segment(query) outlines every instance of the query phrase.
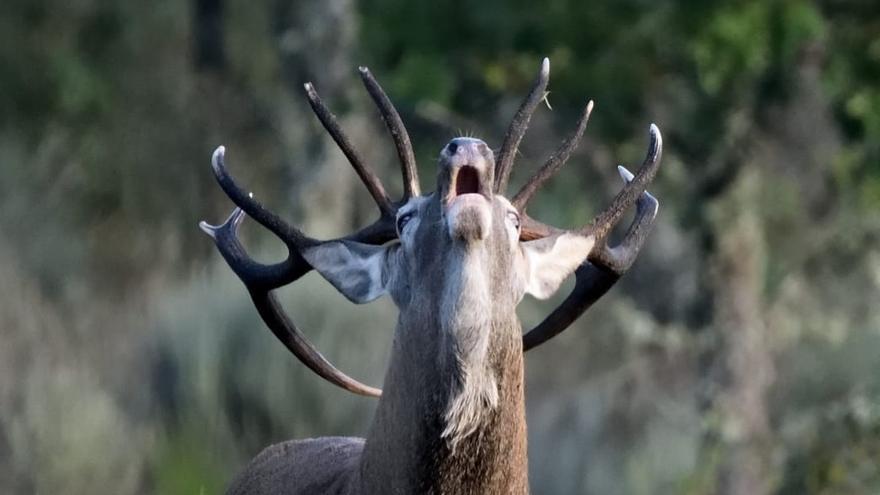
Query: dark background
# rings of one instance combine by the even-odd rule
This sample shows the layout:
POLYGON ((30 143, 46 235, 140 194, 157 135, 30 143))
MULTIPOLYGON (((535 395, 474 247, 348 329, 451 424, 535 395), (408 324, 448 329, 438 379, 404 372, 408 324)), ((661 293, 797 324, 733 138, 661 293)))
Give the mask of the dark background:
MULTIPOLYGON (((414 140, 425 189, 433 189, 435 157, 447 139, 462 134, 480 136, 495 148, 544 56, 551 57, 550 105, 540 107, 522 146, 512 183, 517 188, 569 132, 588 98, 597 101, 585 140, 565 170, 534 200, 533 216, 569 228, 587 222, 619 188, 615 164, 637 167, 646 148, 648 123, 657 122, 666 137, 663 166, 651 189, 661 200, 660 218, 638 262, 616 288, 566 333, 526 356, 531 484, 535 493, 644 494, 878 493, 880 489, 880 37, 880 4, 873 0, 619 1, 414 2, 410 0, 195 1, 5 0, 0 5, 0 493, 217 493, 260 448, 286 438, 365 433, 375 402, 340 391, 306 371, 261 325, 242 286, 196 226, 198 220, 221 221, 232 207, 213 182, 208 162, 215 146, 225 143, 230 170, 266 203, 316 236, 340 235, 372 221, 375 209, 347 163, 310 113, 301 84, 311 80, 392 191, 400 191, 392 144, 356 76, 357 65, 368 65, 397 104, 414 140)), ((355 308, 312 274, 281 294, 289 311, 325 354, 350 374, 380 384, 396 313, 388 301, 355 308)), ((248 221, 245 242, 263 261, 283 257, 282 245, 248 221)), ((525 325, 536 323, 553 305, 526 300, 520 309, 525 325)))

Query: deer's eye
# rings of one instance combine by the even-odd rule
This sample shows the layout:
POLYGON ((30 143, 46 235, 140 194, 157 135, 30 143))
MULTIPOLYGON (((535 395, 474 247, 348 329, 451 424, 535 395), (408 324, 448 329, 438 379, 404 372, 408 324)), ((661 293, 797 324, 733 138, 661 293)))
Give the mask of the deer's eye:
POLYGON ((403 230, 408 222, 412 219, 413 215, 412 211, 407 213, 403 214, 398 217, 396 223, 398 234, 402 233, 403 230))
POLYGON ((520 218, 518 214, 515 212, 511 211, 509 212, 508 213, 508 218, 510 222, 517 231, 518 233, 520 229, 520 218))

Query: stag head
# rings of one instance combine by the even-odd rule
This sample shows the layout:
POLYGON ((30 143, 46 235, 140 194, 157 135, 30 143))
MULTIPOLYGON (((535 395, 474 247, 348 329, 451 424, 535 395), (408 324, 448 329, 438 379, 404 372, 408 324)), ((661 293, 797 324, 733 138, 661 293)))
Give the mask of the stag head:
POLYGON ((304 87, 313 111, 351 163, 379 208, 379 218, 372 224, 339 240, 321 241, 310 238, 261 205, 250 193, 246 193, 226 171, 223 146, 215 151, 211 165, 220 186, 237 206, 226 222, 216 227, 201 221, 200 228, 212 237, 224 258, 247 287, 258 310, 270 329, 303 363, 328 381, 355 393, 379 397, 380 391, 356 381, 335 368, 311 345, 279 306, 270 291, 295 281, 313 268, 356 304, 367 302, 388 293, 403 312, 413 304, 413 294, 440 294, 434 289, 422 291, 412 289, 431 283, 467 303, 448 315, 486 313, 465 307, 487 303, 499 313, 514 318, 513 309, 526 292, 542 299, 552 295, 564 279, 574 271, 577 282, 571 294, 541 324, 523 335, 523 350, 530 350, 563 331, 619 279, 635 259, 656 217, 659 202, 645 190, 659 167, 662 145, 659 129, 651 124, 648 152, 636 176, 621 166, 617 168, 625 184, 608 208, 581 229, 566 230, 544 224, 527 215, 527 205, 538 189, 562 167, 579 143, 592 111, 593 101, 588 102, 573 132, 527 183, 509 201, 504 195, 515 155, 532 114, 545 95, 549 77, 549 59, 544 59, 536 80, 509 127, 496 162, 489 146, 477 138, 455 138, 441 149, 436 192, 421 196, 413 150, 401 117, 368 69, 360 68, 360 75, 393 138, 400 161, 405 193, 399 201, 391 201, 376 174, 368 167, 309 82, 304 87), (281 238, 290 251, 287 260, 272 265, 260 264, 248 256, 236 235, 245 213, 281 238), (607 236, 626 211, 635 204, 637 214, 620 244, 612 247, 606 243, 607 236), (469 294, 461 284, 467 263, 477 263, 485 275, 469 294))

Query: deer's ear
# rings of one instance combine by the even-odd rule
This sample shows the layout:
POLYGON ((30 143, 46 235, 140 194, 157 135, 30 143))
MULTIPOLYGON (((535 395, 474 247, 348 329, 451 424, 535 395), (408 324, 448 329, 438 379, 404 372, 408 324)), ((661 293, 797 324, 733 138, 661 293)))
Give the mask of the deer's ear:
POLYGON ((347 241, 330 241, 303 250, 300 255, 341 293, 352 302, 360 304, 369 302, 389 292, 391 283, 396 275, 399 250, 399 245, 376 246, 347 241))
POLYGON ((545 299, 553 295, 565 279, 574 272, 577 267, 584 262, 595 243, 595 239, 591 236, 583 236, 569 233, 565 233, 545 238, 521 243, 523 255, 525 280, 525 292, 539 299, 545 299))

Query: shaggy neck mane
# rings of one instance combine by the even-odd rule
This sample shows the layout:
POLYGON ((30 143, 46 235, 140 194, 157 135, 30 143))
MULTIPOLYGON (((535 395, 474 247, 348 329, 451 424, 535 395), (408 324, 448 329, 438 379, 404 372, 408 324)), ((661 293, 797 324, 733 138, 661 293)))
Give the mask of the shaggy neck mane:
POLYGON ((466 255, 463 262, 448 274, 446 287, 442 294, 440 307, 442 335, 452 344, 446 347, 453 357, 454 372, 450 378, 451 393, 444 417, 445 427, 441 435, 448 443, 453 453, 461 441, 475 432, 498 406, 499 393, 495 370, 488 359, 489 347, 493 337, 493 322, 491 290, 485 268, 480 257, 466 255))
MULTIPOLYGON (((387 480, 395 480, 401 490, 429 493, 527 493, 527 481, 521 328, 512 307, 494 300, 491 295, 495 293, 487 282, 485 260, 475 256, 464 256, 463 261, 444 276, 446 284, 438 300, 412 300, 407 310, 401 313, 394 341, 391 360, 376 416, 366 443, 360 475, 366 487, 388 488, 387 480)), ((427 294, 432 292, 415 290, 413 294, 427 294)))

